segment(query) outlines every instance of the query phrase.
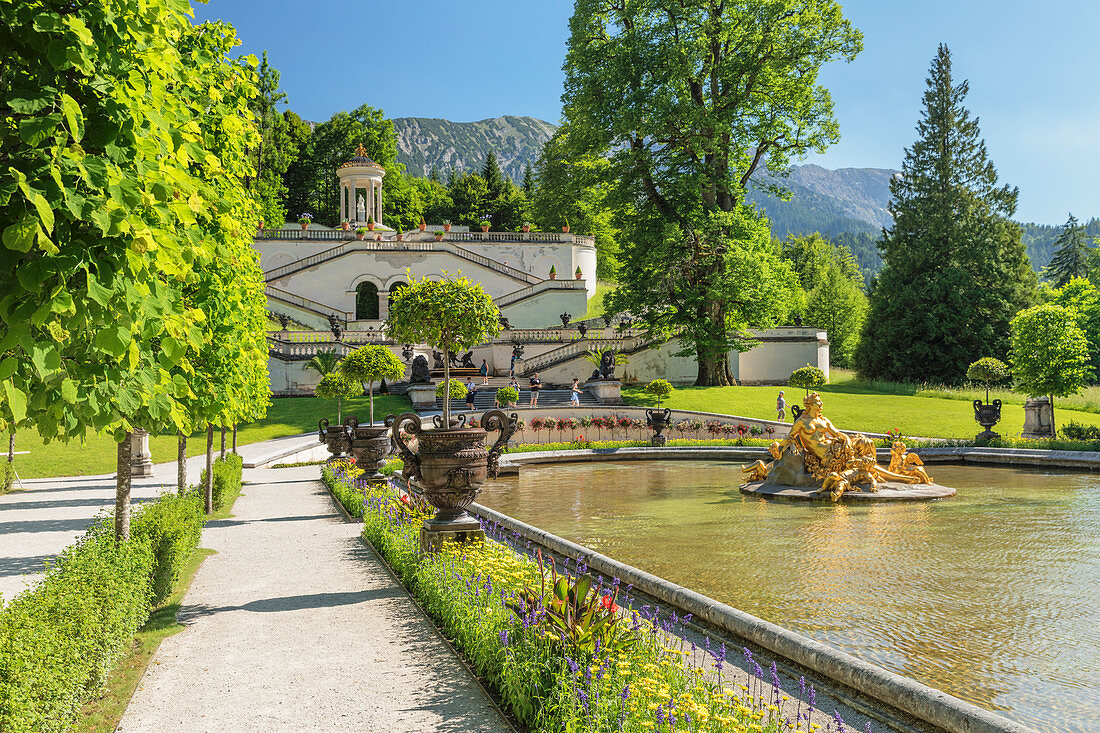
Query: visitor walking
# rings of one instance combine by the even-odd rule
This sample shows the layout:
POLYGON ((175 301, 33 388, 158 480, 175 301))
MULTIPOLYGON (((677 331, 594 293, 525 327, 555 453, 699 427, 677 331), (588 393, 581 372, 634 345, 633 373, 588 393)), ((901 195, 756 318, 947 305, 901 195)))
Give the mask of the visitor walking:
POLYGON ((516 357, 514 352, 511 357, 510 363, 509 376, 514 378, 514 368, 516 357))
POLYGON ((477 389, 471 378, 467 377, 466 390, 467 390, 465 400, 467 410, 473 410, 477 389))
POLYGON ((578 379, 574 377, 571 389, 570 406, 579 406, 579 401, 581 390, 578 379))
POLYGON ((482 378, 482 385, 486 385, 489 383, 487 362, 484 358, 479 370, 480 374, 482 378))
POLYGON ((531 394, 530 405, 532 407, 536 407, 541 386, 541 381, 538 372, 535 372, 529 381, 529 385, 531 394))
POLYGON ((784 391, 780 390, 777 399, 776 407, 777 411, 777 420, 781 421, 785 421, 785 412, 786 404, 784 395, 784 391))

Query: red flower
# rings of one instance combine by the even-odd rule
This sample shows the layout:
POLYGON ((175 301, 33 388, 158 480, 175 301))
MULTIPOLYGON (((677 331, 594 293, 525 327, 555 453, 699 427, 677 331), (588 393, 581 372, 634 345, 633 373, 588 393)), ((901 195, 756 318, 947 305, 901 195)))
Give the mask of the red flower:
POLYGON ((611 613, 615 613, 619 611, 619 607, 615 603, 611 595, 604 595, 601 601, 603 608, 611 613))

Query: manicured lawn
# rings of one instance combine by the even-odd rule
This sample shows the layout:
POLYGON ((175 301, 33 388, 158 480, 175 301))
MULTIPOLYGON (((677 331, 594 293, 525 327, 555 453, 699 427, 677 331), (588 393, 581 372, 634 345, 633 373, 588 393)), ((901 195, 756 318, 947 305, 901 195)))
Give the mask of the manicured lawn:
MULTIPOLYGON (((817 388, 823 398, 826 416, 839 428, 881 433, 896 429, 909 436, 972 439, 982 429, 974 422, 972 405, 965 400, 888 393, 875 390, 858 382, 848 381, 817 388)), ((791 421, 790 404, 801 404, 805 391, 788 387, 765 386, 761 387, 736 386, 706 388, 688 387, 678 388, 662 402, 662 407, 729 414, 753 418, 776 419, 775 402, 779 389, 785 390, 788 407, 787 420, 791 421)), ((1022 404, 1005 404, 1002 408, 1002 419, 995 430, 1006 437, 1017 437, 1023 427, 1024 415, 1022 404)), ((1060 409, 1055 401, 1055 422, 1060 426, 1071 420, 1088 425, 1100 425, 1100 414, 1060 409)), ((623 390, 624 403, 636 405, 655 405, 655 399, 638 389, 623 390)))
POLYGON ((588 301, 588 306, 587 311, 583 318, 590 319, 602 316, 605 312, 604 303, 604 296, 612 292, 618 288, 618 284, 604 281, 598 281, 595 294, 588 301))
MULTIPOLYGON (((30 450, 30 455, 17 455, 14 462, 21 478, 109 474, 114 472, 116 465, 116 445, 110 436, 91 436, 82 442, 44 444, 35 432, 23 430, 16 434, 16 450, 30 450)), ((238 445, 315 431, 319 420, 325 416, 335 423, 336 411, 334 402, 313 397, 273 398, 266 417, 258 422, 238 428, 238 445)), ((154 463, 174 461, 177 454, 177 440, 175 436, 150 436, 150 448, 154 463)), ((399 413, 412 409, 409 400, 402 396, 375 396, 375 418, 379 419, 389 413, 399 413)), ((364 397, 343 402, 343 418, 353 414, 365 421, 369 416, 368 399, 364 397)), ((205 433, 198 433, 188 439, 188 456, 199 455, 205 451, 205 433)), ((220 434, 215 431, 215 451, 220 448, 220 434)), ((227 445, 231 440, 231 433, 227 433, 227 445)))

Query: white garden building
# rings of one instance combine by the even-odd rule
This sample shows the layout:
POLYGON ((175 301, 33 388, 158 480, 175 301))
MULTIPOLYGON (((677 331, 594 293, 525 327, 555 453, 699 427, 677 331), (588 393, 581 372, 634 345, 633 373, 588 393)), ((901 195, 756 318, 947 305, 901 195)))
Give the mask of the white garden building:
MULTIPOLYGON (((495 341, 475 347, 471 359, 479 366, 484 358, 492 374, 508 375, 515 346, 522 346, 522 356, 514 364, 517 379, 539 370, 543 382, 568 384, 575 376, 583 381, 593 370, 584 353, 610 349, 627 354, 627 363, 617 371, 624 381, 648 381, 659 376, 680 384, 694 382, 697 370, 693 358, 671 356, 680 349, 677 343, 654 343, 629 326, 629 318, 581 320, 596 289, 596 251, 593 238, 565 232, 470 232, 468 227, 433 224, 400 233, 384 225, 382 211, 384 170, 360 149, 338 171, 341 195, 339 217, 349 228, 292 225, 258 231, 255 243, 265 275, 268 308, 275 317, 304 325, 308 330, 281 330, 269 332, 271 387, 276 395, 310 392, 320 376, 303 366, 320 349, 344 353, 364 343, 386 343, 400 356, 410 353, 405 345, 388 343, 381 334, 392 294, 407 284, 409 276, 437 278, 459 274, 480 283, 501 311, 505 327, 495 341), (374 228, 358 235, 354 229, 369 224, 374 228), (335 338, 333 323, 341 333, 335 338)), ((731 353, 731 370, 742 383, 782 383, 795 368, 811 363, 828 371, 828 344, 825 332, 810 328, 785 328, 758 333, 761 345, 743 354, 731 353)), ((411 344, 411 353, 431 357, 431 349, 411 344)))

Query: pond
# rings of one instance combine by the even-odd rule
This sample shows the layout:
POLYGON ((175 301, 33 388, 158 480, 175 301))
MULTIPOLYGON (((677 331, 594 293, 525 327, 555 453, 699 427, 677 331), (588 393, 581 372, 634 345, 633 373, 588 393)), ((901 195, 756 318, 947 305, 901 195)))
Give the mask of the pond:
POLYGON ((492 508, 751 613, 1043 731, 1100 731, 1100 475, 973 466, 929 466, 934 481, 958 489, 957 497, 933 502, 845 505, 768 501, 740 495, 738 464, 707 461, 625 461, 524 468, 522 475, 487 483, 478 501, 492 508))

